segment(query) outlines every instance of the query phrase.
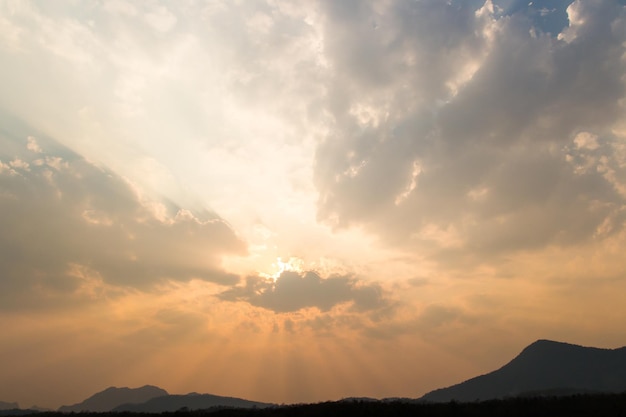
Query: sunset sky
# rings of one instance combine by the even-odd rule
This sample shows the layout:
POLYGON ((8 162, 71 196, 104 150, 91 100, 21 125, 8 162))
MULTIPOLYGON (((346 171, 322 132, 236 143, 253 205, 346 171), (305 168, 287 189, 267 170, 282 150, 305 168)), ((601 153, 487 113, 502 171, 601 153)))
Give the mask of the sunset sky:
POLYGON ((0 0, 0 400, 53 408, 77 402, 109 386, 157 385, 173 393, 201 392, 281 403, 334 400, 349 396, 412 397, 497 369, 535 340, 542 338, 611 349, 626 343, 626 0, 377 0, 173 0, 169 1, 73 0, 0 0))

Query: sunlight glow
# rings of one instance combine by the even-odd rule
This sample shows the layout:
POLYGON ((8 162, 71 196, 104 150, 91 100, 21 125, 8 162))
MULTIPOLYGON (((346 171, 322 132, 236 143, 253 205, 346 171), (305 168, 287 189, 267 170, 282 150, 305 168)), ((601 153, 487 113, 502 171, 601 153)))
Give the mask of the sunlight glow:
POLYGON ((275 263, 272 263, 272 269, 275 271, 272 273, 260 273, 259 276, 266 278, 270 278, 276 281, 284 271, 303 272, 304 270, 304 261, 297 257, 289 257, 289 259, 285 261, 282 260, 282 257, 278 257, 275 263))

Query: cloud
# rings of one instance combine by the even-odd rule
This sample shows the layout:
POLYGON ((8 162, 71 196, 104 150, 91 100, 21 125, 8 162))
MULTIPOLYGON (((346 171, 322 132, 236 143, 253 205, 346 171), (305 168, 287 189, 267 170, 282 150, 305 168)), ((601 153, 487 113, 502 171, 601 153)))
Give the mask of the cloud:
POLYGON ((388 243, 406 248, 420 248, 431 253, 434 246, 445 261, 447 253, 462 251, 466 256, 494 254, 587 242, 599 238, 598 230, 609 220, 614 226, 613 233, 623 228, 624 184, 623 121, 625 85, 624 52, 626 8, 613 1, 562 2, 559 12, 569 16, 569 24, 559 33, 544 32, 535 20, 543 16, 523 7, 503 13, 488 2, 476 9, 468 3, 426 1, 422 2, 360 3, 348 13, 346 4, 330 6, 325 32, 327 57, 334 69, 334 87, 329 92, 327 104, 334 124, 316 152, 315 181, 319 194, 318 219, 339 228, 360 225, 384 238, 388 243))
POLYGON ((261 217, 269 226, 299 223, 303 205, 312 214, 314 210, 310 163, 314 145, 313 136, 325 126, 313 126, 307 121, 323 119, 319 98, 326 92, 318 80, 324 76, 317 62, 322 57, 314 2, 296 6, 282 2, 185 2, 140 4, 118 0, 92 4, 67 2, 48 4, 28 2, 0 4, 0 57, 2 65, 0 108, 93 161, 98 161, 147 190, 155 191, 186 207, 210 207, 228 215, 228 220, 245 236, 252 218, 261 217), (12 47, 3 47, 10 40, 12 47))
POLYGON ((14 47, 2 49, 5 91, 0 104, 92 159, 102 161, 117 172, 182 201, 188 197, 181 188, 228 215, 244 235, 258 217, 274 231, 283 227, 284 235, 305 216, 314 230, 311 202, 318 192, 317 219, 340 229, 357 225, 394 246, 409 249, 463 250, 482 255, 588 241, 608 219, 619 219, 623 185, 623 157, 614 150, 624 139, 624 128, 618 126, 624 112, 623 1, 509 1, 400 1, 388 2, 323 1, 296 8, 281 2, 139 5, 114 1, 95 7, 76 4, 5 6, 6 15, 13 18, 0 28, 14 47), (581 170, 579 160, 589 152, 610 166, 581 170), (582 132, 596 138, 597 150, 572 146, 582 132))
POLYGON ((41 153, 43 152, 36 140, 36 138, 29 136, 27 139, 27 149, 33 152, 37 153, 41 153))
POLYGON ((3 138, 0 156, 0 230, 0 268, 2 275, 0 290, 3 308, 15 306, 32 298, 52 299, 57 295, 97 293, 97 287, 148 288, 155 283, 171 280, 200 279, 220 284, 233 285, 239 278, 222 270, 219 265, 221 256, 228 254, 245 254, 246 247, 223 220, 213 213, 207 212, 195 215, 170 203, 153 201, 141 196, 127 181, 106 169, 98 167, 54 143, 50 147, 60 149, 54 154, 45 150, 30 136, 21 153, 7 155, 7 149, 17 149, 15 140, 3 138))
POLYGON ((379 397, 434 388, 486 369, 532 338, 551 334, 590 343, 619 343, 624 263, 626 176, 624 0, 468 0, 320 1, 293 3, 273 0, 190 2, 0 2, 0 316, 4 331, 0 344, 18 355, 6 355, 1 391, 32 397, 45 394, 51 402, 88 395, 94 384, 145 383, 146 374, 178 391, 217 389, 284 402, 320 400, 352 390, 379 397), (277 256, 300 256, 308 272, 285 272, 275 281, 262 278, 277 256), (61 377, 70 393, 46 391, 61 377), (37 392, 30 389, 34 374, 39 374, 37 392), (251 276, 242 281, 231 271, 251 276))
POLYGON ((313 271, 304 272, 284 271, 276 280, 253 276, 246 279, 245 284, 225 291, 219 295, 220 299, 228 301, 242 301, 279 313, 295 312, 307 308, 316 308, 322 312, 330 311, 335 306, 346 303, 350 303, 354 311, 369 311, 378 309, 387 305, 388 303, 384 296, 382 288, 376 284, 364 284, 349 276, 331 276, 327 278, 323 278, 313 271))

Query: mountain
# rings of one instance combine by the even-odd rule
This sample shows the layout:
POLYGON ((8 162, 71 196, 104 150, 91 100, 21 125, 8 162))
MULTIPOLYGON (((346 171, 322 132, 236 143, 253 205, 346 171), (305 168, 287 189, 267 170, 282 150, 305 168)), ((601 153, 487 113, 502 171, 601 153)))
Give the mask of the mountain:
POLYGON ((63 406, 58 409, 62 412, 78 412, 82 411, 97 412, 106 412, 111 410, 120 405, 130 403, 143 403, 153 398, 168 395, 167 391, 155 386, 148 385, 138 388, 129 388, 125 387, 121 388, 114 387, 110 387, 88 398, 80 403, 69 406, 63 406))
POLYGON ((0 410, 5 410, 18 409, 19 407, 18 403, 14 402, 8 402, 0 401, 0 410))
POLYGON ((434 402, 445 402, 453 400, 464 402, 518 396, 540 396, 578 393, 609 392, 626 392, 626 347, 615 349, 604 349, 581 346, 546 340, 539 340, 528 346, 516 357, 500 369, 447 388, 439 389, 426 394, 419 400, 434 402))
POLYGON ((245 408, 263 408, 275 405, 272 404, 250 401, 242 399, 205 394, 190 393, 186 395, 169 395, 153 398, 142 404, 126 404, 115 408, 111 411, 119 412, 156 413, 176 411, 185 408, 189 410, 193 410, 206 409, 214 407, 245 408))
POLYGON ((55 410, 48 408, 44 407, 40 407, 36 405, 32 405, 28 410, 40 412, 51 412, 55 410))

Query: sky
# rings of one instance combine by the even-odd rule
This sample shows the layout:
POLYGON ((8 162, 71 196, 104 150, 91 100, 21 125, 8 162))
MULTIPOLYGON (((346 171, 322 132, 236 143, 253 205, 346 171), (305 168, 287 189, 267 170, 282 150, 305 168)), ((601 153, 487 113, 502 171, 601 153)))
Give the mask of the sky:
POLYGON ((608 348, 625 346, 626 231, 626 0, 377 0, 238 1, 0 0, 0 399, 25 407, 70 405, 108 387, 157 385, 173 393, 201 392, 279 403, 314 402, 353 396, 412 397, 499 368, 537 338, 608 348))

